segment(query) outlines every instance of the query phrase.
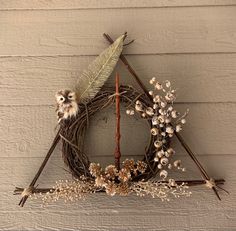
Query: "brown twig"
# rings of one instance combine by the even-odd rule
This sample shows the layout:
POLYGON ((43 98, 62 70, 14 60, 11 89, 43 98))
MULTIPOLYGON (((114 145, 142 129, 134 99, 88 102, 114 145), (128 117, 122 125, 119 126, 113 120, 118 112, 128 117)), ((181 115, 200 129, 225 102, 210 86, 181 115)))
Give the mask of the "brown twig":
MULTIPOLYGON (((179 185, 182 185, 180 184, 184 183, 188 186, 193 187, 191 186, 205 185, 205 180, 176 180, 178 181, 174 181, 179 185)), ((33 192, 34 193, 36 194, 41 193, 43 194, 48 192, 52 192, 56 189, 52 188, 35 188, 33 192)), ((14 194, 16 195, 21 194, 24 190, 24 188, 17 187, 14 194)), ((224 183, 225 182, 224 179, 216 179, 215 181, 216 185, 220 184, 219 185, 224 183)))
POLYGON ((120 136, 121 138, 120 131, 120 103, 119 86, 119 75, 120 74, 116 73, 116 132, 115 136, 116 146, 114 155, 115 157, 115 165, 118 170, 120 170, 120 159, 121 155, 120 150, 120 136))
MULTIPOLYGON (((38 171, 34 177, 28 188, 29 189, 32 191, 36 190, 35 189, 34 186, 42 172, 48 161, 51 155, 60 139, 60 129, 54 139, 52 144, 47 154, 46 155, 44 160, 38 170, 38 171)), ((19 206, 23 207, 29 196, 29 194, 26 194, 25 196, 24 194, 19 203, 19 206)), ((16 193, 18 188, 16 188, 14 192, 16 193)))
MULTIPOLYGON (((210 178, 209 176, 190 148, 186 143, 181 135, 175 132, 176 137, 184 148, 191 158, 195 163, 199 169, 206 183, 206 180, 210 180, 210 178)), ((121 54, 120 57, 120 59, 123 63, 134 79, 136 80, 140 87, 148 98, 152 101, 152 97, 149 95, 148 91, 145 86, 140 79, 123 54, 121 54)), ((105 34, 103 34, 107 41, 112 44, 114 42, 112 38, 107 34, 103 33, 105 34)), ((213 185, 212 189, 220 201, 221 199, 216 188, 213 185)))

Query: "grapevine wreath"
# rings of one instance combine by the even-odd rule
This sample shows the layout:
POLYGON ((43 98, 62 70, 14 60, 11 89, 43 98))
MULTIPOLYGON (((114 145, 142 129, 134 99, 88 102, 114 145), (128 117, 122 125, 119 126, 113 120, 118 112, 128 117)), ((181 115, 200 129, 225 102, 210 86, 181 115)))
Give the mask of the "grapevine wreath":
POLYGON ((159 82, 157 78, 153 77, 150 80, 150 90, 148 91, 128 62, 122 53, 123 48, 129 44, 123 44, 127 35, 126 33, 113 41, 107 33, 103 35, 112 44, 96 58, 81 75, 76 84, 74 90, 61 90, 56 94, 58 123, 59 127, 58 132, 42 164, 29 186, 25 188, 16 187, 14 194, 21 194, 20 206, 24 205, 28 197, 42 198, 44 204, 61 199, 65 201, 74 201, 82 198, 91 193, 104 192, 108 195, 112 196, 117 195, 127 196, 133 194, 140 196, 150 196, 154 198, 158 198, 163 201, 168 200, 172 197, 190 196, 189 186, 203 184, 212 189, 220 200, 217 188, 224 190, 219 185, 224 183, 224 179, 219 179, 215 180, 209 176, 179 133, 186 122, 186 118, 188 111, 181 115, 174 107, 174 102, 176 98, 176 92, 169 81, 159 82), (114 156, 115 163, 102 168, 99 163, 91 163, 88 157, 84 151, 84 138, 89 125, 90 118, 103 109, 115 105, 116 111, 116 129, 115 136, 116 144, 114 156), (150 138, 141 160, 126 159, 120 164, 120 102, 125 107, 127 116, 135 116, 145 121, 148 125, 150 129, 150 134, 147 134, 150 138), (73 177, 73 180, 67 181, 58 180, 53 188, 39 188, 34 186, 60 139, 62 143, 62 153, 63 159, 73 177), (174 150, 171 146, 171 139, 176 136, 191 158, 195 163, 199 169, 203 179, 201 180, 177 180, 169 176, 169 170, 185 171, 185 167, 181 165, 181 160, 173 160, 176 155, 174 150), (142 90, 142 93, 130 86, 125 86, 119 85, 120 75, 116 73, 116 81, 115 88, 111 87, 105 87, 104 84, 112 73, 119 59, 124 63, 131 75, 137 82, 142 90))

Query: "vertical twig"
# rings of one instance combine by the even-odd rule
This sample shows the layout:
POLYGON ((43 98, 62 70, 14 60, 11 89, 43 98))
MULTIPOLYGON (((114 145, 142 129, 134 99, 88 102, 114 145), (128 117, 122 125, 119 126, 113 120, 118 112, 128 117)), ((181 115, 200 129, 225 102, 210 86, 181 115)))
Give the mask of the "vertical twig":
MULTIPOLYGON (((199 169, 202 175, 205 180, 209 181, 210 179, 209 175, 207 173, 190 148, 186 143, 181 135, 175 132, 175 134, 177 138, 186 151, 199 169)), ((145 86, 140 79, 123 54, 121 54, 120 57, 120 59, 132 76, 137 82, 147 97, 152 101, 152 99, 148 92, 148 91, 145 86)), ((107 34, 105 33, 103 34, 107 41, 112 44, 114 42, 113 39, 107 34)), ((219 195, 215 186, 212 187, 212 189, 220 201, 221 199, 219 195)))
POLYGON ((120 150, 120 103, 119 86, 119 75, 120 74, 116 73, 116 95, 115 93, 116 99, 116 135, 115 133, 116 146, 114 155, 115 157, 115 165, 118 170, 120 170, 120 159, 121 155, 120 150))

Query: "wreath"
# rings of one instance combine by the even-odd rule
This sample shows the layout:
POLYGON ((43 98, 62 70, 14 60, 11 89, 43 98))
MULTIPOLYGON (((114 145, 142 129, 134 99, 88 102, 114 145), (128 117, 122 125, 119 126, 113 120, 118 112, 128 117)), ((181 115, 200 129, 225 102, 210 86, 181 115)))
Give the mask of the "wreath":
POLYGON ((127 34, 125 33, 114 42, 106 33, 105 37, 112 44, 96 58, 82 74, 77 83, 74 91, 68 90, 62 90, 56 93, 58 122, 60 127, 51 147, 38 171, 28 188, 16 188, 14 193, 23 195, 19 204, 23 206, 28 197, 42 197, 44 204, 61 199, 65 201, 74 201, 82 198, 91 193, 104 192, 111 196, 118 195, 126 196, 130 194, 135 194, 138 196, 149 196, 163 200, 169 200, 171 196, 177 197, 184 196, 190 196, 189 186, 201 184, 205 184, 209 188, 213 189, 218 198, 220 199, 217 188, 223 189, 218 185, 225 183, 223 179, 214 180, 209 176, 179 133, 186 122, 186 118, 188 110, 182 115, 174 109, 174 102, 176 98, 176 92, 168 80, 162 83, 154 77, 150 79, 151 88, 149 92, 139 78, 126 59, 122 54, 123 47, 129 44, 123 44, 127 34), (116 145, 114 155, 115 163, 102 168, 100 163, 91 163, 88 157, 84 151, 84 139, 91 117, 105 108, 116 104, 116 130, 115 135, 116 145), (128 116, 137 116, 144 120, 149 126, 150 134, 147 134, 150 138, 144 153, 142 160, 127 159, 120 163, 121 152, 120 151, 120 102, 124 105, 128 116), (71 181, 64 181, 60 180, 51 188, 38 188, 34 186, 42 171, 60 139, 62 142, 62 152, 64 161, 68 167, 73 177, 71 181), (181 160, 173 160, 172 156, 176 156, 174 149, 171 146, 171 139, 175 134, 182 145, 200 170, 203 180, 193 180, 179 181, 168 175, 169 169, 176 169, 184 172, 186 167, 182 167, 181 160), (116 87, 104 87, 104 84, 111 74, 119 59, 124 63, 126 67, 144 92, 141 93, 130 86, 119 86, 119 80, 120 78, 118 72, 116 75, 116 87))

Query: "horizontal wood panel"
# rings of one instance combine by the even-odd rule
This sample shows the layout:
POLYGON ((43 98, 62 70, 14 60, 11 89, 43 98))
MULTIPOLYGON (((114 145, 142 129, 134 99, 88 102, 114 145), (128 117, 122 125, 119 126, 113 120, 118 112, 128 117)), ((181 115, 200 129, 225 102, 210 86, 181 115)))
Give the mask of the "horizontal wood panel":
MULTIPOLYGON (((94 195, 83 201, 78 202, 72 205, 70 203, 64 204, 63 202, 50 204, 47 208, 42 210, 40 201, 29 200, 23 210, 19 211, 17 204, 19 197, 9 194, 13 189, 15 185, 25 186, 30 180, 32 176, 41 162, 43 158, 14 158, 16 159, 3 158, 0 170, 0 181, 4 182, 0 187, 0 191, 4 192, 1 198, 1 220, 0 227, 11 230, 15 227, 24 228, 39 227, 47 228, 50 224, 50 228, 60 229, 59 224, 69 228, 71 223, 83 229, 89 226, 90 228, 96 225, 97 229, 120 230, 117 222, 110 224, 109 222, 112 218, 121 222, 124 227, 138 228, 154 229, 156 224, 154 220, 159 222, 167 230, 172 230, 178 223, 178 227, 186 228, 190 227, 201 228, 200 224, 205 224, 205 227, 213 228, 222 227, 219 225, 226 221, 228 225, 223 228, 233 228, 235 223, 235 202, 236 195, 234 190, 236 182, 234 178, 236 171, 234 167, 235 157, 231 155, 225 155, 223 156, 203 156, 199 157, 209 173, 213 177, 222 177, 226 179, 226 185, 223 187, 231 192, 230 196, 221 192, 222 201, 218 201, 214 193, 210 190, 203 186, 191 187, 193 194, 190 198, 175 199, 170 202, 161 203, 158 199, 142 198, 141 199, 135 196, 123 197, 108 197, 104 194, 94 195), (173 220, 174 223, 167 225, 169 219, 173 220), (144 212, 150 214, 150 216, 143 216, 144 212), (24 218, 24 223, 18 221, 24 218), (127 215, 131 219, 126 219, 127 215), (101 222, 102 218, 105 223, 101 222), (44 222, 40 222, 43 218, 44 222)), ((61 166, 61 160, 57 158, 52 158, 39 181, 39 188, 44 182, 53 183, 53 180, 65 179, 65 173, 57 166, 61 166)), ((188 158, 183 158, 187 171, 183 174, 189 179, 200 179, 197 170, 194 170, 192 161, 188 158)), ((97 160, 101 162, 105 159, 98 158, 97 160)))
POLYGON ((236 15, 235 13, 236 7, 231 7, 204 7, 178 8, 168 8, 118 9, 102 9, 97 11, 91 10, 82 11, 78 10, 68 11, 3 11, 1 13, 0 28, 2 36, 0 44, 1 56, 67 55, 92 55, 99 54, 107 45, 101 34, 108 31, 114 38, 126 30, 129 32, 129 39, 136 39, 135 43, 126 49, 124 53, 133 54, 180 53, 186 53, 229 52, 236 52, 235 27, 236 15), (140 31, 140 27, 134 25, 143 25, 140 31))
POLYGON ((89 230, 108 231, 112 229, 116 231, 135 230, 140 231, 144 230, 161 231, 163 230, 170 231, 174 229, 178 226, 176 230, 187 231, 191 230, 196 231, 202 230, 216 231, 220 231, 224 230, 229 231, 235 230, 235 214, 233 210, 229 210, 227 209, 223 211, 215 210, 217 211, 204 210, 192 211, 191 209, 181 212, 175 212, 171 210, 166 212, 153 212, 146 216, 143 215, 142 207, 136 207, 141 210, 132 213, 128 212, 124 212, 120 213, 115 210, 109 213, 103 212, 96 214, 81 214, 80 210, 75 213, 65 211, 57 211, 54 213, 49 213, 45 208, 42 212, 40 210, 28 212, 5 212, 0 214, 3 220, 1 224, 2 229, 15 231, 16 227, 21 230, 26 228, 29 230, 46 230, 55 231, 64 230, 68 231, 72 230, 89 230), (23 220, 25 222, 19 222, 23 220), (73 229, 71 227, 73 223, 73 229))
MULTIPOLYGON (((29 157, 44 156, 55 134, 56 119, 54 107, 46 106, 39 106, 33 107, 23 106, 21 107, 7 106, 5 107, 0 107, 0 148, 1 156, 10 157, 29 157)), ((234 122, 235 116, 236 104, 228 104, 182 104, 176 105, 176 108, 182 112, 188 108, 190 109, 187 123, 181 133, 190 147, 198 154, 236 154, 235 139, 235 133, 236 125, 234 122)), ((85 151, 91 156, 97 155, 108 156, 113 154, 114 150, 113 138, 115 129, 114 116, 115 109, 110 109, 99 112, 90 122, 90 128, 87 133, 88 145, 85 146, 90 149, 85 151)), ((130 118, 123 113, 121 122, 122 138, 122 152, 126 155, 142 155, 148 140, 149 135, 149 131, 146 123, 140 119, 130 118)), ((173 144, 178 153, 184 153, 184 151, 180 146, 176 139, 173 144)))
POLYGON ((89 9, 118 8, 136 8, 145 7, 143 8, 152 7, 167 7, 200 6, 216 6, 229 5, 231 6, 236 4, 234 0, 190 0, 192 1, 186 0, 173 0, 169 1, 163 0, 118 0, 120 1, 114 0, 72 0, 68 1, 60 0, 46 0, 42 1, 34 0, 10 0, 6 1, 4 0, 0 0, 0 10, 6 10, 31 9, 29 10, 36 9, 89 9))
MULTIPOLYGON (((236 85, 236 54, 186 54, 184 55, 163 55, 159 56, 153 55, 135 55, 127 56, 127 58, 142 80, 148 89, 150 88, 149 79, 156 76, 159 81, 170 80, 174 87, 178 89, 178 93, 177 102, 235 102, 236 98, 236 93, 235 89, 236 85)), ((22 57, 0 58, 0 90, 1 92, 0 105, 50 105, 54 104, 54 95, 56 91, 65 88, 72 88, 83 71, 96 56, 88 56, 86 57, 22 57)), ((120 62, 115 71, 120 72, 122 84, 132 85, 139 89, 132 77, 120 62)), ((112 74, 107 84, 114 85, 114 74, 112 74)))

